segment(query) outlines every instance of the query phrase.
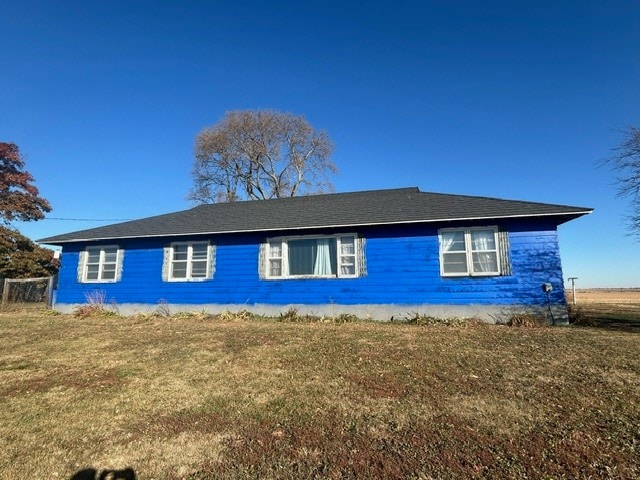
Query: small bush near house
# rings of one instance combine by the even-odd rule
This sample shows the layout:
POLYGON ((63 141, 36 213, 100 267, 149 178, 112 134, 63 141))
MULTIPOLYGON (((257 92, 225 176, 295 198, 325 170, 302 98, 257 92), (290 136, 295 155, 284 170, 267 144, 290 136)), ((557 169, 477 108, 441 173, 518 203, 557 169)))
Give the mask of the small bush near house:
POLYGON ((76 317, 84 318, 88 317, 105 316, 114 316, 118 314, 114 310, 114 305, 111 305, 111 308, 108 307, 106 301, 107 299, 105 291, 98 290, 87 293, 85 296, 87 303, 83 305, 78 306, 74 309, 73 314, 76 317))
POLYGON ((281 313, 278 319, 279 322, 294 323, 299 323, 303 322, 305 323, 316 322, 320 322, 322 319, 322 317, 306 314, 300 314, 297 308, 292 307, 287 310, 281 313))
POLYGON ((246 309, 235 312, 228 311, 224 311, 214 316, 216 320, 223 321, 247 321, 255 318, 255 315, 246 309))
POLYGON ((154 315, 162 317, 169 317, 171 316, 171 312, 170 307, 167 301, 165 300, 159 300, 158 305, 154 311, 153 314, 154 315))
POLYGON ((351 314, 344 313, 331 317, 326 317, 324 320, 335 323, 349 323, 362 321, 356 316, 351 314))
POLYGON ((514 314, 507 320, 506 325, 514 327, 538 328, 543 327, 547 327, 550 325, 548 320, 544 318, 527 314, 514 314))
POLYGON ((339 324, 357 322, 362 321, 356 316, 351 314, 343 313, 330 316, 320 316, 308 314, 300 314, 297 308, 292 307, 280 314, 280 316, 276 319, 280 322, 291 323, 334 323, 339 324))
POLYGON ((410 324, 427 326, 428 325, 457 326, 461 326, 467 324, 475 324, 479 321, 475 319, 455 318, 441 318, 430 316, 416 312, 410 315, 405 318, 405 323, 410 324))

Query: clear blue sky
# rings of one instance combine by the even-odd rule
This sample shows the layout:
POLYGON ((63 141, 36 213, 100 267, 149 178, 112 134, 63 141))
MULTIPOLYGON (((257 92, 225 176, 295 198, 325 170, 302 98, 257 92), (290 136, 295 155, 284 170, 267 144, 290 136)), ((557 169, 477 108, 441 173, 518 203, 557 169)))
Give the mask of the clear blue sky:
MULTIPOLYGON (((595 212, 558 228, 565 276, 578 276, 578 287, 640 287, 640 245, 625 234, 626 201, 616 198, 612 172, 595 165, 622 139, 617 131, 628 124, 640 125, 640 4, 636 1, 390 1, 386 2, 148 1, 35 1, 2 2, 0 18, 0 140, 18 143, 39 189, 55 208, 49 217, 72 219, 133 219, 187 208, 194 137, 201 128, 216 123, 227 110, 267 108, 304 115, 316 128, 326 130, 337 146, 333 159, 341 171, 334 181, 336 192, 414 186, 426 191, 488 196, 593 207, 595 212)), ((110 223, 50 219, 16 226, 33 239, 110 223)))

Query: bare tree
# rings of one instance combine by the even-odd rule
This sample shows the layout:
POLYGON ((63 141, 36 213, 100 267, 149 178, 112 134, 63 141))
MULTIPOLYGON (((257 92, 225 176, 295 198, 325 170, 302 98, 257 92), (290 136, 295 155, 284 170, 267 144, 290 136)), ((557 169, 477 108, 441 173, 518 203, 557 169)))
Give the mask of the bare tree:
POLYGON ((640 239, 640 128, 633 126, 629 126, 622 131, 624 137, 620 144, 614 148, 611 156, 605 159, 604 163, 611 165, 613 169, 617 172, 618 196, 630 199, 631 214, 628 216, 630 233, 640 239))
POLYGON ((228 202, 247 199, 260 200, 325 192, 333 189, 328 177, 338 171, 330 158, 334 146, 326 133, 314 129, 304 117, 281 112, 248 110, 226 112, 222 120, 213 126, 205 128, 196 136, 195 157, 192 173, 194 185, 187 198, 199 203, 228 202))

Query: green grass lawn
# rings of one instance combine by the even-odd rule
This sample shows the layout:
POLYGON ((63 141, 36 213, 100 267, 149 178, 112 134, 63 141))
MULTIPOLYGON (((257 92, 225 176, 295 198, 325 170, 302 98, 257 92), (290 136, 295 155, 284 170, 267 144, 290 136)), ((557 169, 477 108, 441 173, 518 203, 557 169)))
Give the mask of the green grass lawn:
POLYGON ((640 478, 640 334, 632 331, 579 327, 520 328, 488 325, 447 326, 365 323, 298 323, 189 316, 178 318, 148 317, 76 317, 24 311, 0 313, 0 479, 86 479, 107 470, 128 470, 126 478, 147 479, 270 478, 640 478))

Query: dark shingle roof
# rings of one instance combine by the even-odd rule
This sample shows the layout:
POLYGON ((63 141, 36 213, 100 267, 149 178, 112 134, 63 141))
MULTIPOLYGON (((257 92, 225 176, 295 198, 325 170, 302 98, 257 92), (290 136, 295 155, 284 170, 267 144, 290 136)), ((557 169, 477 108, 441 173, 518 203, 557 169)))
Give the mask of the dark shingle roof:
POLYGON ((187 210, 39 239, 41 243, 57 244, 78 241, 202 234, 290 230, 331 227, 440 222, 444 221, 525 217, 554 217, 557 225, 591 212, 589 208, 471 196, 421 192, 416 188, 396 189, 319 195, 266 200, 202 205, 187 210))

